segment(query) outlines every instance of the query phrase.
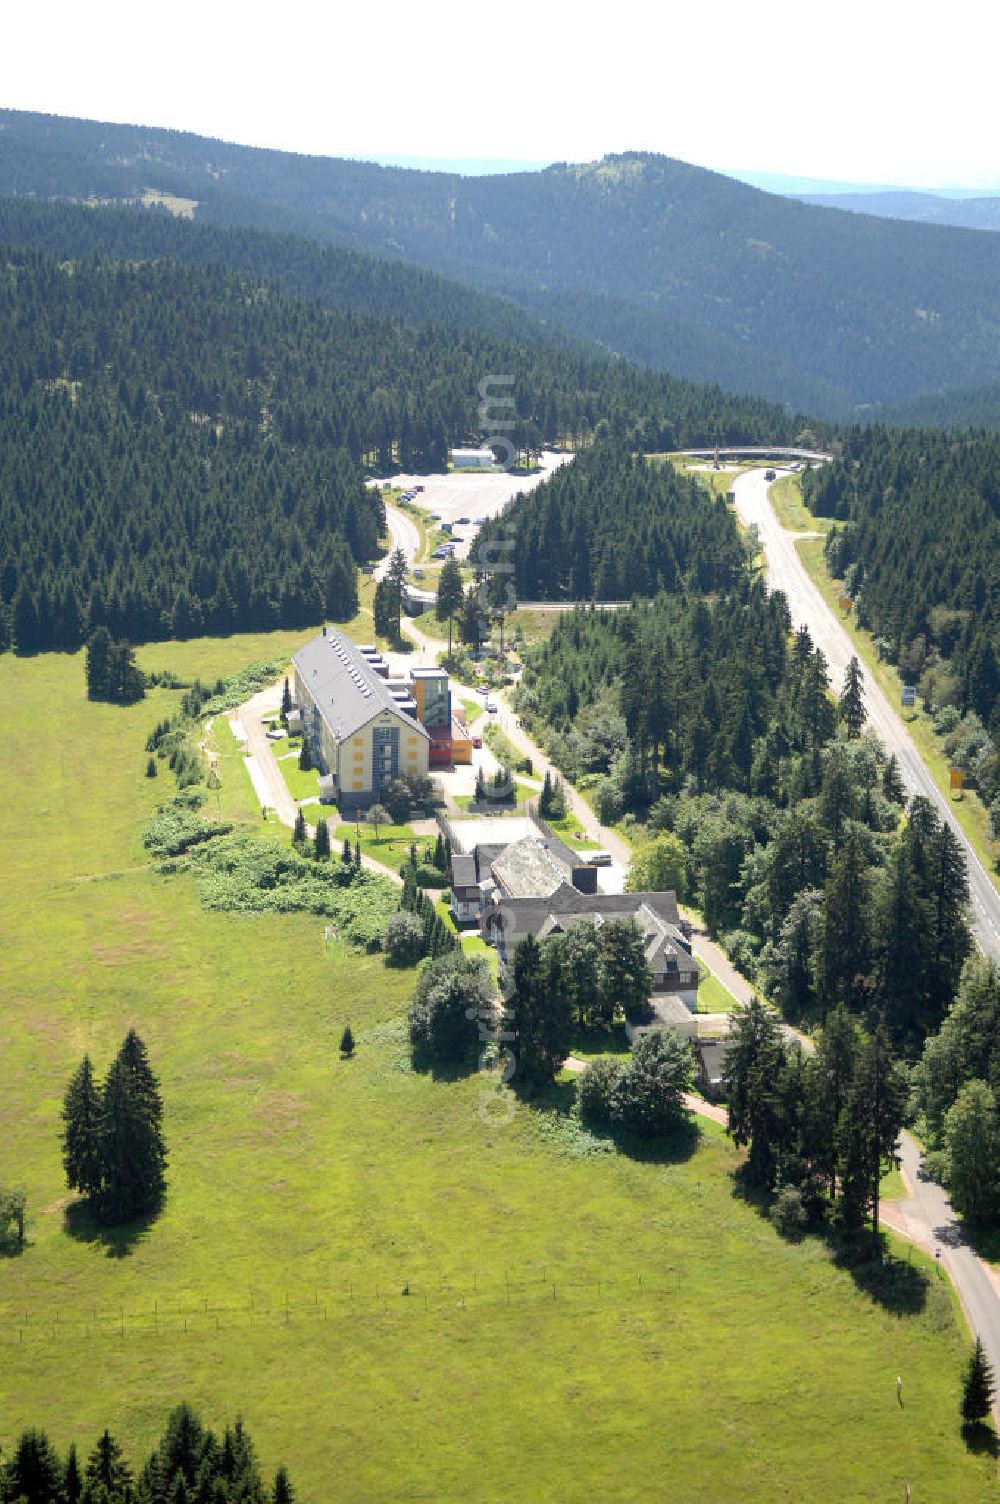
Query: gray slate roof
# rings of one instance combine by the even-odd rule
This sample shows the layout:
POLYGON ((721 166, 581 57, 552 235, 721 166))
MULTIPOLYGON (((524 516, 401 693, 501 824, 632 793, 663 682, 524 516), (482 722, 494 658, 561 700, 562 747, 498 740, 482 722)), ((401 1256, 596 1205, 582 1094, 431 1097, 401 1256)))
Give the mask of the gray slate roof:
POLYGON ((453 853, 452 858, 452 888, 471 888, 478 886, 478 876, 475 856, 471 854, 463 854, 453 853))
POLYGON ((517 898, 548 898, 566 884, 566 872, 537 839, 528 836, 510 845, 498 855, 491 865, 492 875, 507 896, 517 898))
POLYGON ((326 635, 318 636, 295 654, 293 660, 303 683, 315 700, 323 718, 338 741, 350 736, 382 711, 388 710, 427 740, 429 735, 416 718, 402 711, 383 680, 355 645, 337 631, 328 628, 326 635))

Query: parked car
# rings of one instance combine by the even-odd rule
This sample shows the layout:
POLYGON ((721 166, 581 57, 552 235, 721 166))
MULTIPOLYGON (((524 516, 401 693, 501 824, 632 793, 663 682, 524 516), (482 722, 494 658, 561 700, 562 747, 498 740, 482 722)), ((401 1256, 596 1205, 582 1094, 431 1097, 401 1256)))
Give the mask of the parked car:
POLYGON ((486 705, 486 710, 489 715, 496 715, 498 712, 498 707, 495 701, 487 700, 486 705))
POLYGON ((765 480, 770 482, 776 479, 776 471, 772 468, 770 468, 765 471, 765 480))
POLYGON ((478 526, 481 526, 485 524, 490 520, 488 516, 483 515, 476 518, 474 523, 478 526))
POLYGON ((425 486, 422 484, 418 484, 413 487, 415 493, 421 493, 425 490, 425 486))
POLYGON ((587 864, 604 867, 613 865, 613 859, 610 852, 603 850, 596 850, 588 852, 582 854, 587 864))
POLYGON ((468 525, 470 522, 470 518, 467 516, 460 516, 457 520, 458 525, 468 525))

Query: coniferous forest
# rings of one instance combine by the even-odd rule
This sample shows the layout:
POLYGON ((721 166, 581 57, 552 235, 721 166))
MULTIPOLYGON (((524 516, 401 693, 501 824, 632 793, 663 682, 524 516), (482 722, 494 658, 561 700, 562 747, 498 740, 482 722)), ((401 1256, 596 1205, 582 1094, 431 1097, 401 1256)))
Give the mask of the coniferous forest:
POLYGON ((995 735, 1000 728, 994 721, 1000 699, 1000 438, 979 432, 944 434, 933 430, 850 429, 843 437, 841 458, 806 475, 803 494, 812 512, 844 522, 828 536, 827 553, 833 574, 844 577, 860 623, 871 628, 885 657, 898 665, 933 705, 954 704, 962 714, 972 710, 995 735))
POLYGON ((705 489, 694 478, 680 475, 672 466, 648 463, 624 445, 608 440, 581 454, 573 465, 562 467, 528 496, 517 497, 498 523, 481 530, 482 557, 487 561, 497 538, 514 538, 515 589, 523 599, 622 600, 676 590, 684 581, 704 593, 731 585, 744 564, 745 551, 734 519, 722 499, 707 504, 705 489))
POLYGON ((378 314, 336 311, 301 302, 221 267, 95 260, 67 263, 33 250, 5 251, 0 304, 0 532, 5 544, 0 586, 3 643, 24 652, 76 648, 97 625, 131 641, 348 618, 356 611, 356 565, 374 557, 385 522, 380 499, 363 481, 363 469, 441 470, 450 444, 480 436, 478 382, 491 371, 513 374, 519 442, 587 441, 601 421, 653 448, 697 441, 720 429, 738 441, 774 431, 777 410, 604 360, 587 361, 550 347, 518 345, 431 325, 412 327, 378 314))
POLYGON ((240 1418, 218 1437, 188 1404, 180 1404, 170 1415, 162 1437, 146 1461, 137 1468, 107 1428, 89 1451, 79 1452, 74 1444, 63 1459, 42 1429, 23 1431, 6 1460, 0 1460, 0 1500, 5 1504, 164 1504, 177 1500, 211 1499, 219 1504, 292 1504, 296 1496, 284 1466, 278 1468, 271 1488, 264 1483, 254 1443, 240 1418))

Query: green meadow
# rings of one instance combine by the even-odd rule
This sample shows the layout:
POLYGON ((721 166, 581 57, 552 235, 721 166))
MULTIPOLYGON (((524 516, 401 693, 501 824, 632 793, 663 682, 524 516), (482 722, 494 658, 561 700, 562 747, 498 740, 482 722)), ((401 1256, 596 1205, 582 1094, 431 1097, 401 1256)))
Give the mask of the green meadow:
MULTIPOLYGON (((27 1189, 29 1246, 0 1264, 0 1442, 7 1448, 23 1426, 42 1425, 59 1446, 90 1445, 106 1424, 140 1457, 179 1398, 188 1398, 213 1425, 242 1412, 269 1473, 284 1460, 303 1501, 770 1501, 898 1499, 968 1501, 994 1496, 994 1467, 965 1449, 958 1430, 959 1379, 969 1345, 947 1287, 917 1254, 875 1279, 837 1267, 820 1242, 786 1243, 732 1188, 739 1155, 711 1122, 639 1160, 583 1135, 569 1114, 576 1085, 561 1079, 538 1109, 495 1098, 479 1077, 448 1079, 412 1071, 404 1018, 414 975, 326 942, 322 918, 214 913, 200 908, 191 876, 156 874, 140 844, 143 821, 173 780, 145 778, 147 732, 178 700, 162 689, 128 710, 85 701, 82 656, 0 657, 4 729, 0 744, 0 1181, 27 1189), (156 1220, 111 1238, 81 1219, 63 1182, 59 1143, 61 1092, 84 1050, 103 1071, 130 1025, 143 1035, 161 1080, 170 1163, 168 1200, 156 1220), (348 1021, 359 1043, 354 1060, 341 1060, 337 1044, 348 1021)), ((292 633, 143 648, 142 665, 211 677, 293 648, 292 633)), ((261 822, 236 744, 223 720, 212 731, 220 757, 219 813, 261 822)))

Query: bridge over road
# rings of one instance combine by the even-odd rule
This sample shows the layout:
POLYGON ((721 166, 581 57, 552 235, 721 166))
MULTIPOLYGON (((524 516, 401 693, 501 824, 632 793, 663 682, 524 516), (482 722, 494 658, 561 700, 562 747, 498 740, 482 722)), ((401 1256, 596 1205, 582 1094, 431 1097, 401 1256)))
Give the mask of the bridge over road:
POLYGON ((792 447, 773 446, 769 447, 741 446, 718 447, 717 446, 679 451, 687 457, 712 460, 735 459, 760 460, 773 459, 781 461, 822 463, 832 459, 832 455, 828 453, 792 447))

